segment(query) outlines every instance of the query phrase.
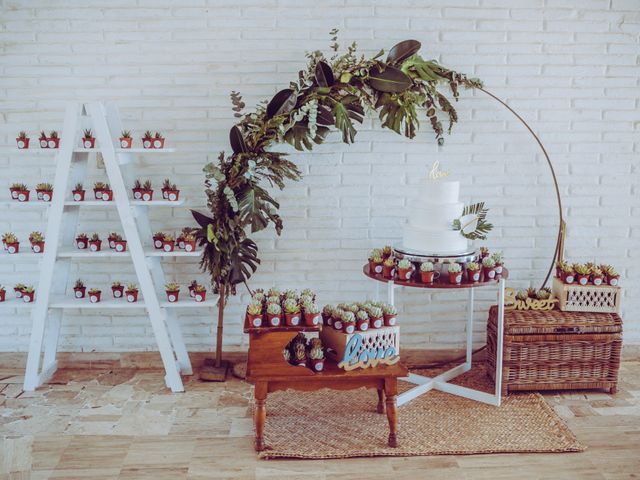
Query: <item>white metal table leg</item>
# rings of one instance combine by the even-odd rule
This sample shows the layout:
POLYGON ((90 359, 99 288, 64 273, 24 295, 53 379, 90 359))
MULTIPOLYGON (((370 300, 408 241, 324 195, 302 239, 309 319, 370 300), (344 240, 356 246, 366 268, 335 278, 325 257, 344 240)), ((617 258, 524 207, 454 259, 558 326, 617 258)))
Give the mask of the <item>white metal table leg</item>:
POLYGON ((498 314, 497 337, 496 360, 495 389, 495 393, 497 402, 497 406, 500 406, 501 401, 501 397, 503 365, 503 353, 504 331, 504 307, 505 285, 505 280, 501 279, 499 283, 498 300, 498 314))
POLYGON ((467 329, 466 344, 466 364, 469 370, 472 365, 473 343, 473 334, 474 300, 474 288, 469 288, 468 311, 467 329))
POLYGON ((391 281, 387 282, 387 290, 388 302, 390 305, 394 305, 394 287, 395 285, 392 279, 391 281))
POLYGON ((380 282, 375 282, 375 295, 374 297, 375 301, 379 301, 380 297, 380 282))

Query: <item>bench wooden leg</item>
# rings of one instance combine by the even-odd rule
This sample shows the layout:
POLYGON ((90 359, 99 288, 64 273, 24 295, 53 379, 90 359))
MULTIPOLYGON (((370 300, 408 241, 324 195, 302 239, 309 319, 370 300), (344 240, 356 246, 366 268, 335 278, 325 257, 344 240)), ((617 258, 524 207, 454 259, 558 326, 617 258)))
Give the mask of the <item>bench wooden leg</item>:
POLYGON ((387 416, 389 424, 389 432, 388 445, 394 448, 398 446, 396 431, 397 431, 397 405, 396 401, 397 393, 397 379, 394 378, 385 380, 385 388, 387 416))
POLYGON ((385 409, 384 404, 385 398, 384 393, 384 389, 379 389, 377 390, 378 396, 377 413, 382 414, 384 413, 385 409))
POLYGON ((256 407, 254 415, 255 429, 255 450, 259 452, 265 449, 264 440, 264 427, 266 419, 266 408, 267 386, 266 382, 258 382, 255 386, 254 394, 256 407))

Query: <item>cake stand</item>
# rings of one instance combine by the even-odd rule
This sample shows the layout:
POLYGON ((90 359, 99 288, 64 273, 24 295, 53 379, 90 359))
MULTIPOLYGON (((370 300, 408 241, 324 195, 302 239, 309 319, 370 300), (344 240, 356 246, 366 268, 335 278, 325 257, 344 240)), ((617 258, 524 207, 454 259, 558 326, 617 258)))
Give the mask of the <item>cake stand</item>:
MULTIPOLYGON (((413 279, 405 280, 384 278, 381 274, 370 272, 368 264, 363 267, 363 273, 371 279, 387 284, 388 303, 394 305, 394 289, 396 285, 415 288, 457 290, 464 289, 468 291, 467 323, 466 328, 466 357, 465 362, 434 377, 428 377, 412 373, 407 377, 402 379, 416 386, 399 395, 397 399, 397 405, 400 406, 432 390, 437 390, 500 407, 501 400, 504 323, 504 307, 505 281, 509 272, 504 268, 502 274, 495 279, 484 282, 453 284, 447 282, 442 277, 430 284, 425 284, 413 279), (449 383, 449 381, 470 370, 472 366, 472 349, 474 310, 474 293, 476 288, 485 288, 497 285, 498 289, 497 297, 498 313, 496 356, 495 389, 493 394, 449 383)), ((380 292, 376 283, 376 296, 380 292)), ((440 260, 444 257, 437 256, 440 260)))

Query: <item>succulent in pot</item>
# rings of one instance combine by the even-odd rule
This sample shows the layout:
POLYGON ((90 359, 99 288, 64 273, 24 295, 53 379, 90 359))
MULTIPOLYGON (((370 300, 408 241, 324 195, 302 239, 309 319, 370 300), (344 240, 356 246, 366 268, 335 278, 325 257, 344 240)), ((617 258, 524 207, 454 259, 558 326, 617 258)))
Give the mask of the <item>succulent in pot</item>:
POLYGON ((192 280, 188 286, 189 295, 190 297, 194 297, 194 292, 195 288, 199 285, 197 281, 198 280, 192 280))
POLYGON ((125 294, 127 302, 132 303, 138 302, 139 290, 136 284, 132 283, 128 283, 125 290, 125 294))
POLYGON ((171 201, 175 201, 179 200, 180 191, 175 183, 172 183, 168 178, 164 180, 163 185, 161 190, 163 199, 171 201))
POLYGON ((334 307, 328 304, 323 307, 322 312, 323 323, 328 326, 332 326, 333 322, 333 316, 332 318, 334 307))
POLYGON ((460 264, 456 263, 451 263, 448 267, 449 280, 451 284, 460 284, 462 279, 462 269, 460 264))
POLYGON ((304 343, 296 343, 294 347, 294 361, 296 365, 301 366, 306 366, 307 355, 306 354, 306 348, 304 343))
POLYGON ((101 290, 100 290, 96 288, 90 288, 87 293, 89 297, 89 301, 92 303, 99 303, 101 300, 101 290))
POLYGON ((520 289, 516 294, 516 299, 522 301, 526 301, 529 297, 528 290, 524 289, 520 289))
POLYGON ((194 287, 193 292, 194 290, 194 294, 193 296, 196 302, 204 302, 206 299, 206 289, 203 285, 199 284, 194 287))
POLYGON ((369 326, 369 317, 368 313, 364 310, 359 310, 356 314, 356 323, 357 329, 361 331, 365 331, 368 330, 369 326))
POLYGON ((602 285, 604 281, 604 273, 600 267, 596 266, 594 266, 591 270, 591 280, 593 284, 593 285, 598 286, 602 285))
POLYGON ((384 323, 383 312, 382 308, 374 305, 367 308, 367 312, 369 316, 370 322, 370 327, 377 329, 382 327, 384 323))
POLYGON ((266 302, 269 304, 273 303, 280 304, 280 296, 269 296, 268 298, 267 296, 266 302))
POLYGON ((267 306, 267 325, 274 327, 279 326, 281 322, 282 309, 279 303, 269 303, 267 306))
POLYGON ((49 148, 47 135, 46 135, 45 131, 41 131, 39 137, 39 144, 41 148, 49 148))
POLYGON ((120 235, 115 233, 111 233, 114 247, 113 248, 115 251, 121 253, 126 251, 127 247, 127 241, 123 239, 124 238, 120 235))
POLYGON ((28 201, 29 197, 29 190, 26 184, 22 183, 12 183, 9 188, 10 191, 10 195, 13 200, 24 201, 28 201), (22 193, 22 199, 19 198, 22 193))
POLYGON ((132 193, 134 201, 135 200, 140 200, 142 196, 142 192, 143 188, 140 179, 135 179, 132 189, 132 193))
POLYGON ((109 184, 105 182, 103 190, 101 192, 101 200, 106 201, 112 201, 113 199, 113 192, 109 184))
POLYGON ((48 202, 52 200, 53 194, 53 185, 49 183, 38 183, 35 188, 37 199, 48 202))
POLYGON ((160 149, 164 148, 165 139, 160 132, 155 132, 153 139, 153 148, 156 149, 160 149))
POLYGON ((411 279, 411 275, 413 270, 413 267, 411 263, 408 259, 404 258, 399 261, 397 267, 398 277, 400 280, 407 281, 411 279))
POLYGON ((38 231, 33 231, 29 236, 29 240, 31 244, 32 251, 35 253, 43 253, 45 246, 45 239, 42 233, 38 231))
POLYGON ((569 284, 574 283, 575 279, 575 272, 573 266, 566 262, 561 262, 559 266, 561 275, 561 279, 564 283, 569 284))
POLYGON ((19 253, 19 247, 20 243, 17 236, 11 232, 6 232, 8 233, 3 234, 2 239, 4 247, 9 254, 15 254, 19 253))
POLYGON ((382 250, 378 248, 373 248, 370 252, 368 256, 368 261, 369 269, 370 273, 381 273, 379 272, 375 272, 375 264, 373 261, 374 258, 380 258, 380 264, 382 261, 382 250))
POLYGON ((114 298, 122 298, 124 294, 124 285, 123 285, 118 281, 114 281, 111 286, 112 294, 114 298))
POLYGON ((74 285, 73 289, 75 298, 84 298, 86 294, 86 287, 84 283, 81 279, 77 279, 74 285))
POLYGON ((162 244, 162 250, 166 252, 173 252, 175 247, 175 239, 173 235, 169 234, 165 234, 163 235, 162 244))
POLYGON ((47 139, 47 144, 48 148, 52 148, 57 149, 59 146, 60 139, 58 135, 57 131, 53 130, 52 131, 51 130, 47 139))
POLYGON ((153 191, 152 184, 150 180, 146 180, 142 186, 141 195, 141 200, 146 201, 152 201, 153 197, 153 191))
POLYGON ((261 303, 266 300, 266 295, 262 289, 255 289, 251 297, 253 301, 254 300, 261 303))
POLYGON ((35 291, 34 287, 32 285, 28 286, 27 286, 22 289, 22 298, 23 302, 27 303, 31 303, 34 301, 35 295, 35 291))
POLYGON ((116 239, 121 239, 122 237, 118 234, 115 232, 110 232, 107 238, 108 242, 109 248, 114 249, 115 249, 115 243, 116 239))
POLYGON ((263 307, 261 302, 256 300, 252 300, 247 307, 247 317, 250 325, 254 327, 261 327, 263 322, 263 316, 262 311, 263 307))
POLYGON ((165 234, 162 232, 155 232, 152 237, 153 243, 155 249, 162 249, 162 241, 164 237, 165 234))
POLYGON ((495 265, 495 271, 496 275, 501 275, 503 270, 503 256, 502 252, 496 252, 491 255, 491 257, 494 261, 495 265))
POLYGON ((318 372, 322 371, 324 366, 324 353, 321 344, 314 344, 309 351, 309 359, 310 367, 313 371, 318 372))
POLYGON ((148 149, 153 149, 153 134, 148 129, 144 134, 142 138, 142 142, 143 148, 148 149))
POLYGON ((387 257, 383 262, 383 269, 382 273, 384 278, 390 279, 393 278, 395 263, 393 257, 387 257))
POLYGON ((102 240, 100 238, 98 233, 93 233, 91 237, 89 238, 88 242, 89 250, 93 252, 96 252, 101 251, 102 240))
POLYGON ((384 260, 381 256, 377 255, 377 256, 372 257, 369 263, 370 267, 370 273, 377 275, 381 275, 383 272, 383 264, 384 260))
POLYGON ((91 129, 84 129, 82 140, 82 144, 83 148, 88 149, 93 149, 95 146, 95 137, 94 137, 91 129))
POLYGON ((89 240, 87 235, 83 233, 81 233, 76 235, 75 241, 76 243, 76 247, 79 249, 87 249, 88 247, 88 240, 89 240))
POLYGON ((479 263, 475 262, 470 262, 466 264, 466 268, 468 276, 469 282, 475 283, 480 281, 481 271, 481 267, 479 263))
POLYGON ((183 236, 183 241, 184 247, 183 247, 186 252, 191 252, 195 251, 196 247, 196 236, 190 233, 183 236))
POLYGON ((295 299, 291 298, 287 298, 284 302, 283 306, 284 310, 285 324, 288 326, 299 326, 301 318, 300 307, 298 303, 295 299))
POLYGON ((434 265, 431 261, 426 261, 421 263, 420 268, 420 273, 421 281, 426 284, 430 284, 433 283, 437 272, 434 271, 434 265))
POLYGON ((354 333, 356 326, 356 321, 354 313, 350 311, 343 311, 341 316, 342 324, 342 331, 347 334, 354 333))
POLYGON ((393 252, 393 250, 392 246, 388 245, 385 245, 382 250, 382 253, 383 259, 386 259, 392 256, 393 252))
POLYGON ((480 256, 481 260, 489 256, 489 249, 486 247, 480 247, 480 256))
POLYGON ((16 139, 18 149, 28 149, 29 147, 29 142, 30 140, 27 135, 25 131, 20 131, 16 139))
POLYGON ((395 306, 388 304, 384 304, 382 307, 383 312, 384 324, 386 326, 394 326, 397 322, 397 310, 395 306))
POLYGON ((5 302, 6 298, 6 287, 5 287, 2 285, 0 285, 0 302, 5 302))
POLYGON ((537 289, 534 287, 529 287, 527 290, 527 292, 528 298, 535 299, 537 298, 537 289))
POLYGON ((175 303, 179 300, 179 296, 180 288, 179 284, 178 284, 174 282, 170 282, 165 285, 165 291, 167 296, 167 300, 171 303, 175 303))
POLYGON ((495 260, 491 257, 486 257, 482 259, 484 279, 486 281, 495 279, 496 275, 495 264, 495 260))
POLYGON ((28 288, 27 287, 25 284, 19 283, 14 286, 14 293, 16 298, 22 298, 24 289, 28 288))
POLYGON ((78 182, 74 187, 72 191, 72 199, 75 201, 84 201, 85 197, 85 191, 82 183, 78 182))
POLYGON ((97 200, 102 200, 103 198, 103 193, 105 190, 107 186, 104 182, 95 182, 93 188, 94 194, 94 198, 97 200))
POLYGON ((590 279, 591 269, 589 265, 585 264, 573 264, 573 268, 577 276, 577 280, 580 285, 587 285, 590 279))
POLYGON ((536 299, 541 300, 547 300, 552 297, 551 296, 551 291, 548 287, 543 287, 536 292, 536 299))
POLYGON ((619 282, 619 274, 612 265, 602 265, 601 268, 605 275, 606 281, 610 286, 617 286, 619 282))
POLYGON ((272 297, 277 296, 275 297, 280 297, 282 293, 277 287, 273 286, 268 290, 267 295, 268 297, 272 297))
POLYGON ((131 132, 128 130, 123 130, 119 139, 120 143, 120 147, 124 149, 129 149, 132 147, 132 143, 133 139, 132 140, 131 132))
POLYGON ((320 309, 316 303, 312 301, 303 304, 304 310, 304 316, 305 324, 309 326, 314 326, 319 324, 321 319, 320 309))

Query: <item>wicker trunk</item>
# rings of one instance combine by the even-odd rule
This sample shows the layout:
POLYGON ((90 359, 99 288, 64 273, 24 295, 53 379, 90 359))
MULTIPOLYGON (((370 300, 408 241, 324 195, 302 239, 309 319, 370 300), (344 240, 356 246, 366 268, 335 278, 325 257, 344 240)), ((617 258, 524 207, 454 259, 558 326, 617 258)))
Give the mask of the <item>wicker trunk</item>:
MULTIPOLYGON (((616 313, 564 312, 559 310, 545 311, 529 311, 507 310, 505 314, 504 323, 503 392, 530 390, 605 389, 612 393, 616 392, 622 344, 622 320, 616 313)), ((495 377, 497 305, 490 308, 487 332, 487 349, 488 371, 491 378, 495 377)))

